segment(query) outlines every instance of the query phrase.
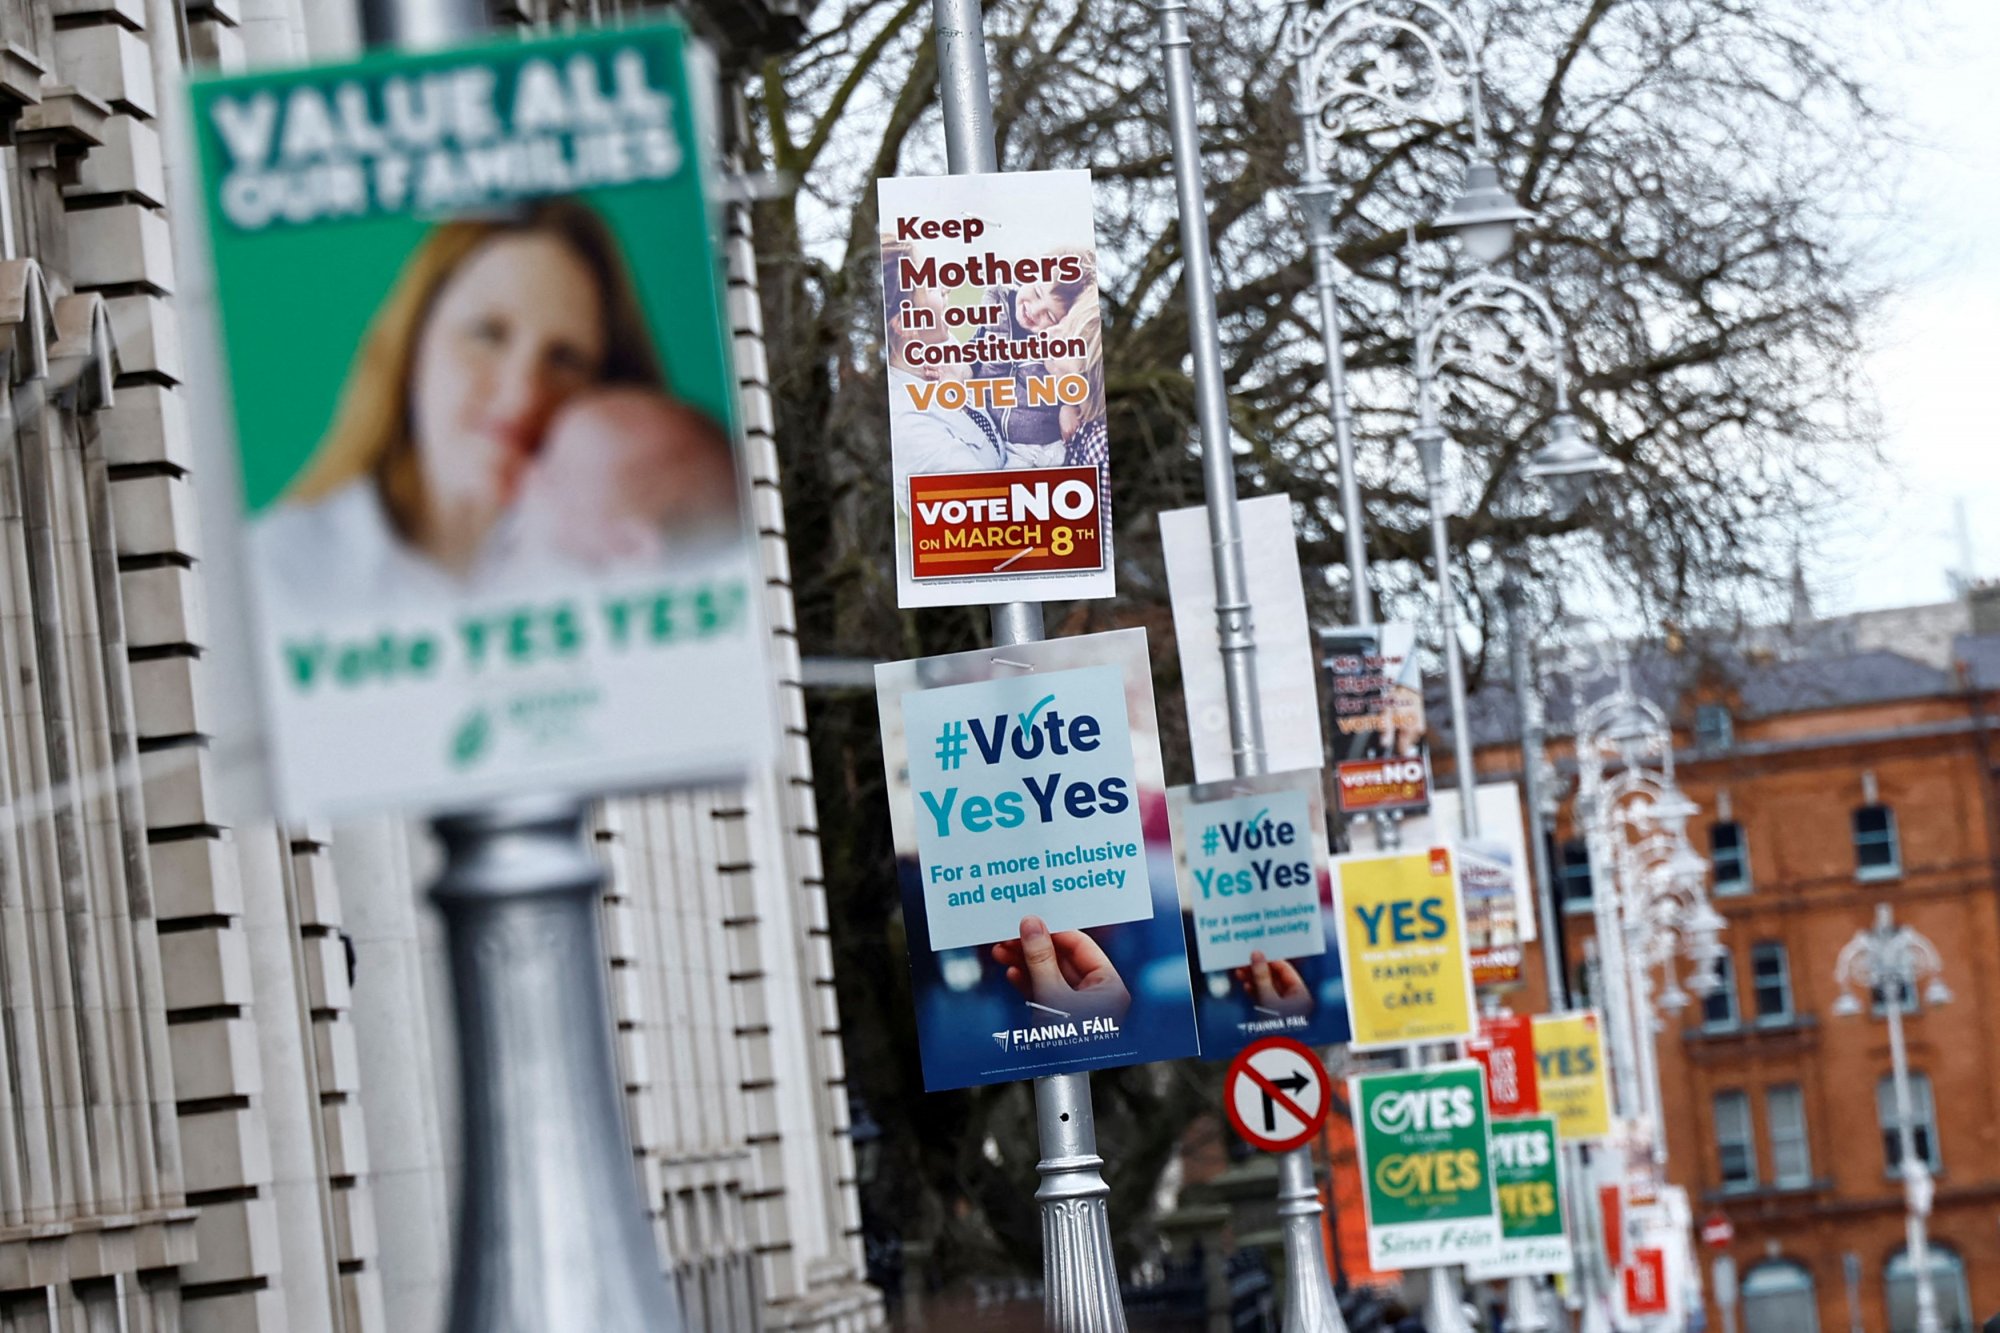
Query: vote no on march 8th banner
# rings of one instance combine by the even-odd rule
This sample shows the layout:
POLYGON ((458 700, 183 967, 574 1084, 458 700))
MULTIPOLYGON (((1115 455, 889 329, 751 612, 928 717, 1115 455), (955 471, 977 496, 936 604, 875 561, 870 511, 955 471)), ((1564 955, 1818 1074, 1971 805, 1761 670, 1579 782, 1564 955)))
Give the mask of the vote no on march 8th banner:
POLYGON ((191 92, 229 402, 245 504, 247 578, 278 805, 289 816, 475 802, 522 790, 596 791, 739 775, 768 752, 771 724, 757 566, 736 437, 736 406, 705 162, 702 85, 691 78, 687 35, 672 24, 415 54, 385 53, 348 64, 202 81, 191 92))
POLYGON ((1196 1052, 1192 1001, 1167 824, 1163 774, 1144 630, 1134 629, 879 665, 876 670, 888 792, 926 1087, 932 1090, 1180 1057, 1196 1052))
POLYGON ((878 184, 890 444, 892 453, 898 605, 907 608, 1112 596, 1114 589, 1103 361, 1090 175, 1085 170, 882 179, 878 184))

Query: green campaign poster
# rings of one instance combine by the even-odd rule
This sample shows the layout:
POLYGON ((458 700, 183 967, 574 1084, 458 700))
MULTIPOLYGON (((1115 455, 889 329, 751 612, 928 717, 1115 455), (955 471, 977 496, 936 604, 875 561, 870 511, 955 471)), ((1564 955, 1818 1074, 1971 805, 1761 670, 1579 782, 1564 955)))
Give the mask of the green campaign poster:
POLYGON ((1364 1192, 1370 1266, 1379 1269, 1403 1269, 1475 1262, 1496 1257, 1502 1237, 1489 1161, 1488 1120, 1482 1068, 1472 1061, 1459 1061, 1406 1072, 1359 1075, 1350 1079, 1350 1104, 1353 1109, 1364 1192))
POLYGON ((1495 1119, 1490 1126, 1490 1164, 1500 1207, 1503 1239, 1497 1259, 1468 1265, 1468 1277, 1479 1280, 1568 1272, 1572 1265, 1571 1247, 1564 1226, 1562 1178, 1557 1123, 1552 1114, 1495 1119))
POLYGON ((586 791, 713 779, 744 771, 769 748, 769 705, 714 212, 707 186, 702 84, 691 78, 687 33, 673 23, 202 81, 192 95, 222 354, 243 489, 247 577, 279 805, 289 815, 463 803, 525 789, 586 791))

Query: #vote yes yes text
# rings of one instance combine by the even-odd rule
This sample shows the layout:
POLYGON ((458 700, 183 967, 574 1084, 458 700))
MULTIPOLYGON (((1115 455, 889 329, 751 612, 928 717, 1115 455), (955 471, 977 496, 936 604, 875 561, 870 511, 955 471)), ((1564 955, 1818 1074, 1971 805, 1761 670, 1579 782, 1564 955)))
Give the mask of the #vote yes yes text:
POLYGON ((903 705, 918 846, 933 950, 1015 938, 1022 916, 1039 915, 1053 931, 1144 919, 1151 915, 1122 670, 1102 665, 945 687, 905 695, 903 705))
POLYGON ((1192 913, 1199 966, 1204 973, 1248 966, 1254 950, 1273 960, 1319 955, 1326 950, 1307 792, 1294 790, 1250 794, 1213 801, 1185 800, 1178 821, 1185 859, 1183 901, 1192 913))

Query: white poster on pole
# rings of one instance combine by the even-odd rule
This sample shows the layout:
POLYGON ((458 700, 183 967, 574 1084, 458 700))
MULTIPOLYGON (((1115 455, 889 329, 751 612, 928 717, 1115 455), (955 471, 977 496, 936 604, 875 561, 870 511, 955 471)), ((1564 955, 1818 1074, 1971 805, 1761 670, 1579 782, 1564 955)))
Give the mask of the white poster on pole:
POLYGON ((1091 183, 1087 170, 881 179, 878 184, 898 605, 907 608, 1109 597, 1115 592, 1109 500, 1109 460, 1091 183))
MULTIPOLYGON (((1239 504, 1244 560, 1257 647, 1256 666, 1268 771, 1319 769, 1325 765, 1313 656, 1289 497, 1281 494, 1246 499, 1239 504)), ((1221 660, 1212 550, 1205 506, 1160 512, 1159 523, 1180 661, 1196 782, 1224 782, 1234 777, 1224 676, 1221 660)))
POLYGON ((1459 835, 1459 799, 1456 787, 1440 787, 1432 792, 1430 811, 1402 820, 1401 836, 1404 846, 1451 844, 1460 848, 1469 949, 1477 987, 1504 988, 1520 984, 1523 948, 1538 937, 1535 892, 1529 863, 1523 809, 1518 785, 1511 781, 1481 783, 1476 790, 1479 836, 1468 841, 1459 835))

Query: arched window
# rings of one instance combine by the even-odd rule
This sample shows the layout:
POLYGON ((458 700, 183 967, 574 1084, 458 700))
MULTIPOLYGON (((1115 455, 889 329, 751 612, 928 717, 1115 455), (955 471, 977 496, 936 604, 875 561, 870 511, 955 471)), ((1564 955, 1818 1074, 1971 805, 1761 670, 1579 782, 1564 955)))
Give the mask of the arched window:
POLYGON ((1814 1281, 1809 1271, 1798 1263, 1786 1260, 1767 1260, 1750 1269, 1741 1282, 1740 1293, 1745 1333, 1818 1333, 1817 1302, 1814 1281))
MULTIPOLYGON (((1970 1333, 1974 1329, 1964 1262, 1948 1248, 1932 1245, 1929 1250, 1929 1264, 1942 1333, 1970 1333)), ((1888 1262, 1885 1272, 1891 1333, 1914 1333, 1917 1327, 1916 1268, 1905 1251, 1898 1251, 1888 1262)))

